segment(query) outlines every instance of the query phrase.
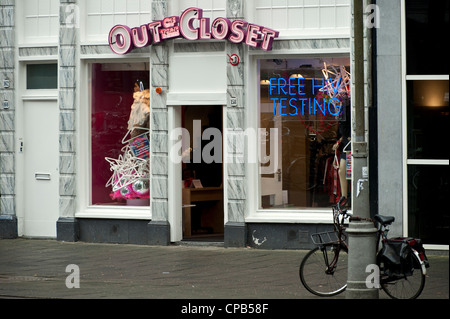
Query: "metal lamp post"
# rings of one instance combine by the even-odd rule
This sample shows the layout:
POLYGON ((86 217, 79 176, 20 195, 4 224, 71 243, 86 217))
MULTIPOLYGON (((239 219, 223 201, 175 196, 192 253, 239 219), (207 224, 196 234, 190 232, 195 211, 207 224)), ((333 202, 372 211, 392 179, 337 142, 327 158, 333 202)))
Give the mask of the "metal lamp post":
POLYGON ((364 11, 363 0, 352 0, 353 14, 354 50, 352 76, 353 81, 352 104, 353 108, 352 127, 352 153, 353 159, 352 163, 353 167, 352 176, 352 203, 353 215, 358 217, 362 220, 352 220, 347 230, 349 241, 349 250, 348 275, 346 295, 346 299, 378 299, 378 290, 372 285, 367 285, 367 279, 370 274, 366 272, 368 266, 376 264, 376 229, 373 224, 366 219, 370 218, 369 191, 368 160, 368 142, 365 136, 365 109, 364 86, 365 82, 364 71, 364 11))

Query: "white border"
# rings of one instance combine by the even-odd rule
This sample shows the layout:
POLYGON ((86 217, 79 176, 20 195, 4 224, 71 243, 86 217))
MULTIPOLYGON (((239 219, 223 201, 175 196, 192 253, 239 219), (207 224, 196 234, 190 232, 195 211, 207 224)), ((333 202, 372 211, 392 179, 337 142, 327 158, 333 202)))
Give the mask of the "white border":
POLYGON ((227 105, 227 92, 214 92, 216 93, 207 92, 203 93, 199 92, 191 92, 187 93, 183 92, 179 93, 175 92, 171 92, 169 91, 167 95, 167 103, 166 101, 167 106, 193 105, 227 105))
MULTIPOLYGON (((449 80, 449 75, 406 75, 406 81, 411 80, 449 80)), ((404 67, 404 70, 406 70, 406 64, 404 67)), ((405 60, 406 62, 406 57, 405 60)), ((405 45, 406 47, 406 44, 405 45)))
POLYGON ((408 230, 408 194, 407 187, 408 183, 407 176, 407 139, 407 116, 406 109, 407 111, 406 99, 407 101, 406 92, 406 13, 405 0, 401 0, 401 60, 402 96, 402 157, 403 165, 402 163, 403 171, 402 170, 403 178, 403 192, 402 190, 403 198, 402 202, 403 206, 403 223, 402 228, 403 232, 403 236, 407 236, 408 230))

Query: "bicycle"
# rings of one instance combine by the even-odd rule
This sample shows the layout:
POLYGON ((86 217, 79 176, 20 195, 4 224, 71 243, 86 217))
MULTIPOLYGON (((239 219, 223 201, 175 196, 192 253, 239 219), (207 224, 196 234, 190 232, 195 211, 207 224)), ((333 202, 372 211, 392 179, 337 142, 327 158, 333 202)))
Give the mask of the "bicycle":
MULTIPOLYGON (((375 215, 372 222, 376 222, 377 231, 376 260, 379 271, 379 288, 386 292, 388 296, 394 299, 416 299, 423 290, 425 283, 426 269, 429 265, 423 248, 419 239, 407 238, 396 238, 388 239, 389 226, 395 221, 394 217, 389 216, 375 215), (378 249, 381 241, 382 248, 378 249)), ((333 231, 312 234, 311 238, 316 247, 307 253, 300 264, 299 271, 300 280, 305 288, 313 294, 323 297, 329 297, 338 295, 347 289, 348 264, 348 254, 349 248, 346 241, 345 224, 346 219, 350 217, 356 220, 361 219, 350 215, 346 209, 341 208, 342 200, 332 207, 333 217, 333 231)))
POLYGON ((308 252, 301 262, 299 270, 300 279, 304 287, 313 294, 323 297, 328 297, 340 294, 346 289, 347 285, 348 251, 347 237, 345 233, 345 221, 349 216, 346 210, 340 208, 341 200, 337 205, 332 206, 333 218, 333 231, 318 233, 311 235, 313 243, 318 246, 308 252))

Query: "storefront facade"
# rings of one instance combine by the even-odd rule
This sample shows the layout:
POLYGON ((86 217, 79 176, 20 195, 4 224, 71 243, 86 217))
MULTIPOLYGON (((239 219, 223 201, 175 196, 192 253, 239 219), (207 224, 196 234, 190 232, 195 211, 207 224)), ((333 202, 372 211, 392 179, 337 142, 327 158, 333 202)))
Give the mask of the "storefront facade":
POLYGON ((449 106, 448 102, 449 80, 449 68, 437 30, 449 26, 449 1, 419 1, 413 0, 391 1, 376 0, 380 13, 379 28, 374 29, 376 42, 374 92, 376 110, 371 113, 372 118, 376 118, 378 135, 371 134, 371 141, 377 145, 371 149, 379 155, 370 157, 377 168, 378 208, 380 214, 395 215, 396 223, 391 228, 398 234, 422 238, 429 249, 448 250, 449 216, 445 207, 445 198, 449 192, 449 167, 448 152, 442 150, 436 137, 443 135, 448 124, 449 106), (444 61, 437 66, 423 61, 444 61))
MULTIPOLYGON (((222 240, 227 247, 284 248, 307 248, 312 246, 310 234, 330 228, 332 204, 347 191, 351 195, 351 157, 345 162, 346 186, 340 184, 333 145, 341 135, 340 129, 351 121, 351 1, 243 1, 239 0, 183 1, 10 1, 2 5, 2 59, 1 160, 1 185, 0 237, 51 237, 59 240, 166 245, 184 240, 222 240), (148 149, 138 155, 130 144, 147 133, 148 149), (138 135, 133 127, 144 129, 138 135)), ((380 99, 372 99, 372 56, 382 60, 384 53, 367 51, 367 107, 374 100, 378 108, 367 108, 368 115, 376 109, 378 122, 367 121, 378 140, 377 147, 395 148, 381 132, 388 128, 401 138, 401 148, 391 149, 386 157, 377 157, 370 169, 373 210, 395 209, 399 223, 394 232, 401 236, 408 233, 408 181, 404 176, 408 166, 416 164, 415 159, 403 157, 404 125, 391 126, 385 121, 395 109, 401 121, 407 112, 400 108, 382 110, 380 99), (400 168, 392 172, 382 169, 383 165, 400 168), (396 185, 400 198, 388 189, 396 185)), ((342 142, 343 153, 352 149, 348 143, 342 142)), ((376 35, 381 44, 385 40, 379 28, 376 35)), ((372 33, 366 33, 366 43, 373 42, 372 33)), ((402 2, 398 0, 398 13, 402 13, 402 2)), ((448 171, 448 159, 440 162, 448 171)))

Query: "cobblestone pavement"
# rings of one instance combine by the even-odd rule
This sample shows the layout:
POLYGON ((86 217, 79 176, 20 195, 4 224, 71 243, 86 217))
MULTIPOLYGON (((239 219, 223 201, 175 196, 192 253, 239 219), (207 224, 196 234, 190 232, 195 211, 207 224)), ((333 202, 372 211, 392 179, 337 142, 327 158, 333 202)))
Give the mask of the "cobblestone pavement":
MULTIPOLYGON (((319 299, 305 290, 301 284, 298 275, 298 267, 306 251, 284 250, 263 250, 244 248, 227 248, 211 246, 195 246, 177 245, 165 247, 149 246, 58 242, 53 240, 3 239, 0 243, 0 298, 27 298, 98 299, 234 299, 319 299), (71 279, 75 272, 68 265, 75 265, 79 268, 80 288, 67 289, 66 283, 75 284, 71 279)), ((425 289, 420 298, 425 299, 449 299, 449 256, 437 256, 429 255, 430 266, 425 289)), ((384 292, 380 292, 380 299, 388 299, 384 292)), ((344 293, 332 299, 345 299, 344 293)))

